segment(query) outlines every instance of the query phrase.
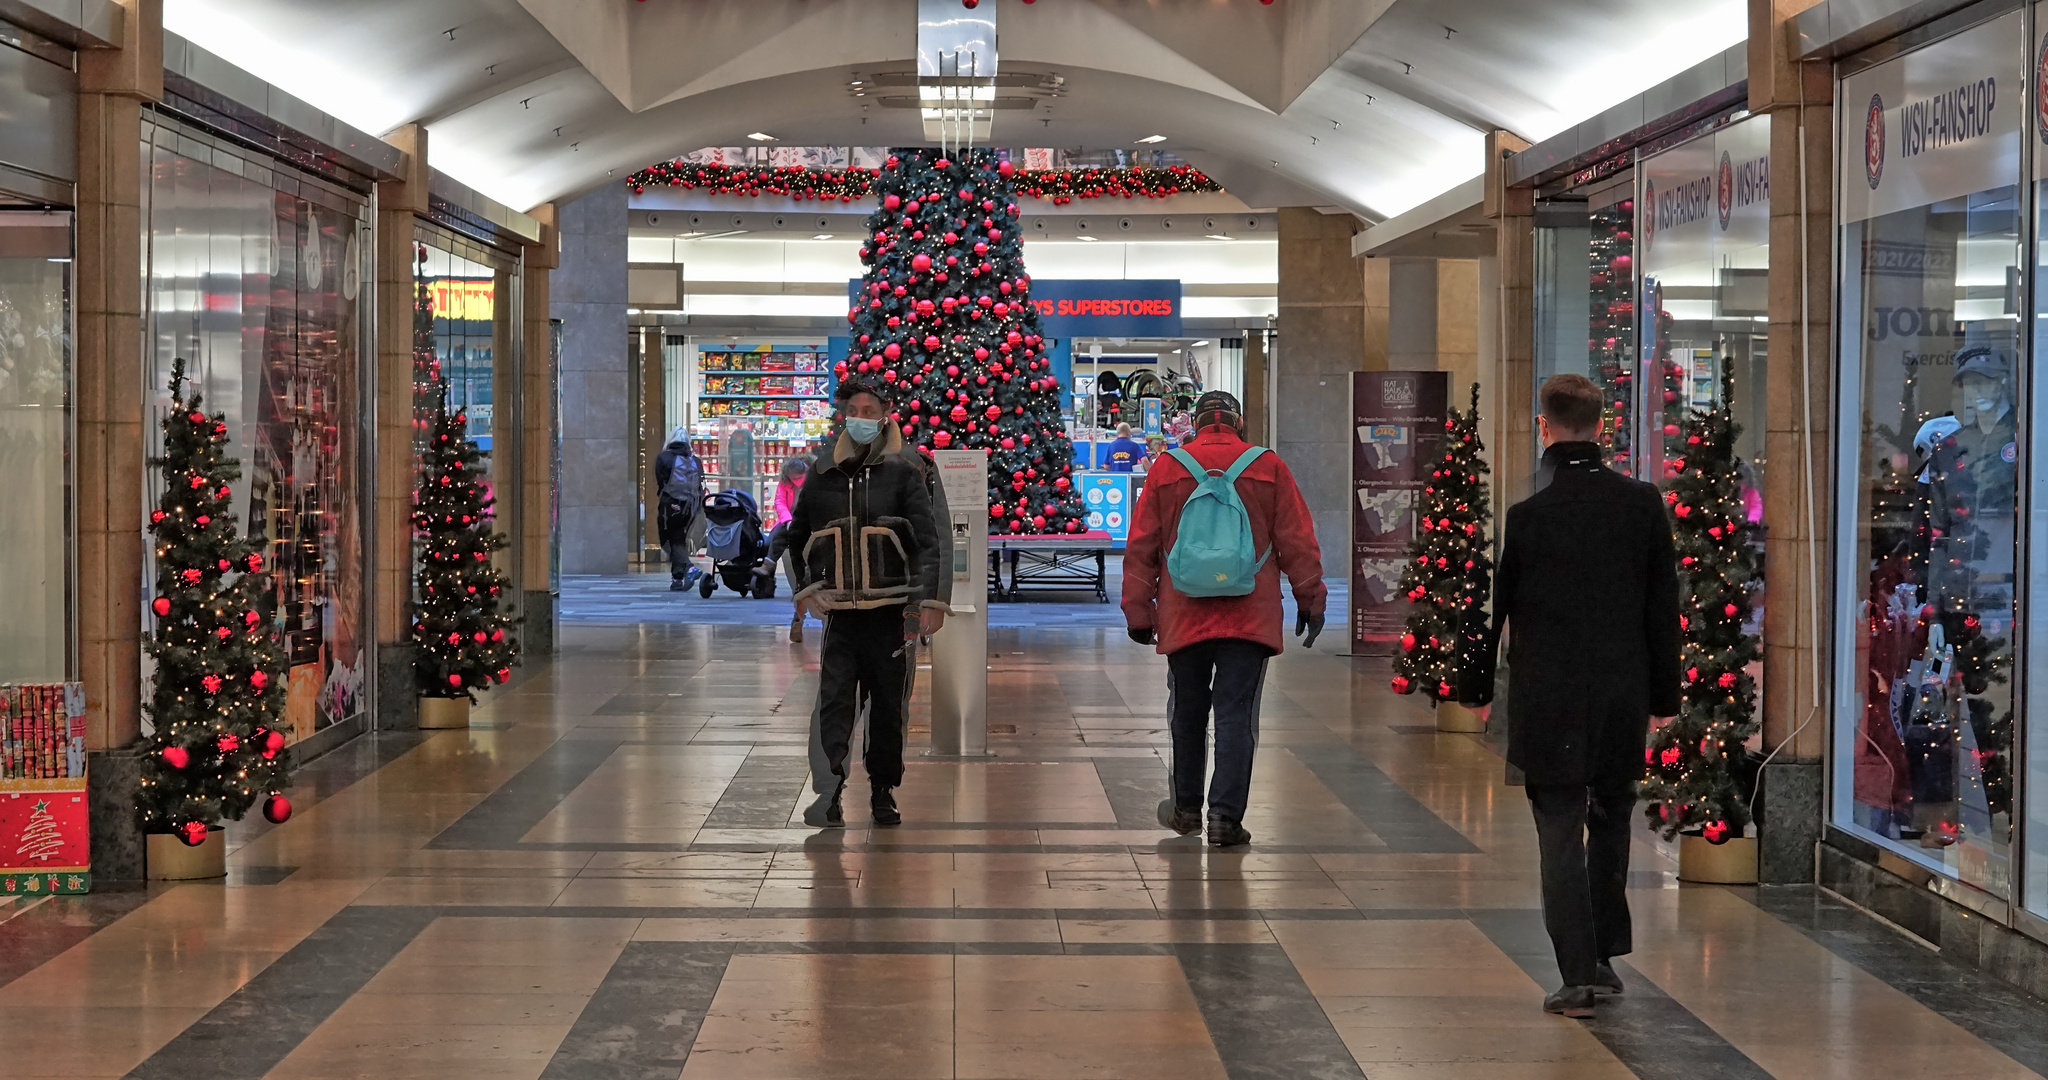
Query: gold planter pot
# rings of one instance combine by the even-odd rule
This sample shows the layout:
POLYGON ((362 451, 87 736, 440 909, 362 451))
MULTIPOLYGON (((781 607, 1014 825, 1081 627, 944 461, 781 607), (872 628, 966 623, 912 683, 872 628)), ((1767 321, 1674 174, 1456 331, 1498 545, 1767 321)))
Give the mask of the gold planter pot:
POLYGON ((146 875, 151 880, 178 881, 215 879, 225 877, 225 843, 223 830, 217 827, 210 830, 205 840, 198 847, 189 846, 172 833, 154 833, 146 835, 146 875))
POLYGON ((446 698, 442 697, 421 697, 418 702, 418 727, 423 730, 462 729, 470 726, 470 701, 465 697, 446 698))
POLYGON ((1435 726, 1437 731, 1447 733, 1485 733, 1488 724, 1472 711, 1457 704, 1446 701, 1435 705, 1435 726))
POLYGON ((1754 837, 1733 838, 1720 845, 1711 844, 1703 836, 1682 833, 1679 838, 1679 879, 1686 882, 1734 885, 1752 885, 1758 882, 1758 840, 1754 837))

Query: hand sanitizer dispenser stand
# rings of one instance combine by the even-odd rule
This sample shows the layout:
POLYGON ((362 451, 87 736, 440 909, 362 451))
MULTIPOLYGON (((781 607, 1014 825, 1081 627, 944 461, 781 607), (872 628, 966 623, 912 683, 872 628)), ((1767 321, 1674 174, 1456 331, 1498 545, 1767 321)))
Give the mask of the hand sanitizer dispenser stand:
POLYGON ((932 640, 932 746, 927 757, 987 757, 986 695, 987 685, 988 461, 982 450, 956 451, 943 450, 932 453, 949 505, 951 520, 943 525, 941 573, 952 575, 952 613, 932 640))

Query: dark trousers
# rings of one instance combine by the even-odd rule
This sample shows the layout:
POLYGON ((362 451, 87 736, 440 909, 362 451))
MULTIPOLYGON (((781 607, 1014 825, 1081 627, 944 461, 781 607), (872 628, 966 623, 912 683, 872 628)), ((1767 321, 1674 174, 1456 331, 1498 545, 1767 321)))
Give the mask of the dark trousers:
POLYGON ((670 563, 672 579, 682 580, 688 577, 693 565, 690 560, 691 545, 689 539, 695 516, 695 508, 679 502, 664 500, 661 508, 660 531, 670 563))
POLYGON ((868 704, 868 730, 863 762, 872 785, 894 788, 902 783, 910 679, 914 676, 910 650, 905 647, 903 605, 875 609, 835 611, 826 616, 821 656, 819 693, 813 717, 810 750, 814 791, 827 795, 845 782, 851 740, 862 700, 868 704))
POLYGON ((1258 734, 1260 696, 1270 651, 1262 644, 1244 640, 1218 639, 1196 643, 1168 656, 1169 710, 1172 746, 1172 794, 1176 808, 1199 812, 1203 806, 1202 783, 1206 766, 1208 733, 1212 711, 1215 729, 1215 765, 1208 792, 1208 813, 1241 823, 1248 803, 1250 780, 1258 734))
POLYGON ((1597 962, 1632 951, 1632 931, 1626 896, 1635 782, 1584 785, 1526 785, 1538 833, 1544 917, 1565 986, 1592 985, 1597 962))

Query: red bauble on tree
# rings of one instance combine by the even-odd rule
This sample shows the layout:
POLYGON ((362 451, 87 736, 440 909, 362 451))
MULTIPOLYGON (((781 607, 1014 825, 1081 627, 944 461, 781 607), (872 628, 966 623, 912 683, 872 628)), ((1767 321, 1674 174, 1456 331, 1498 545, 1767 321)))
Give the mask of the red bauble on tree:
POLYGON ((504 632, 517 621, 503 611, 500 596, 510 579, 490 562, 490 553, 507 546, 506 538, 492 529, 492 501, 483 474, 483 452, 467 435, 465 417, 447 411, 445 385, 440 394, 412 519, 418 543, 417 601, 413 619, 416 682, 423 697, 474 697, 473 689, 487 685, 492 672, 517 662, 518 644, 504 632))

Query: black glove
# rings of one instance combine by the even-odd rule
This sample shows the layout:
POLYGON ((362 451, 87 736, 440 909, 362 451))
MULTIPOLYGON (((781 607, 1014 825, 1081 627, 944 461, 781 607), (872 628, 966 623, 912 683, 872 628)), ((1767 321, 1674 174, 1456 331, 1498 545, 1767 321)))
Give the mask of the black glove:
POLYGON ((1131 627, 1127 629, 1128 638, 1141 645, 1152 645, 1156 643, 1155 631, 1151 628, 1143 628, 1131 627))
POLYGON ((1298 613, 1297 625, 1294 632, 1299 637, 1306 631, 1306 636, 1302 643, 1304 648, 1312 648, 1315 641, 1323 630, 1325 623, 1324 616, 1321 612, 1311 613, 1304 611, 1298 613))

